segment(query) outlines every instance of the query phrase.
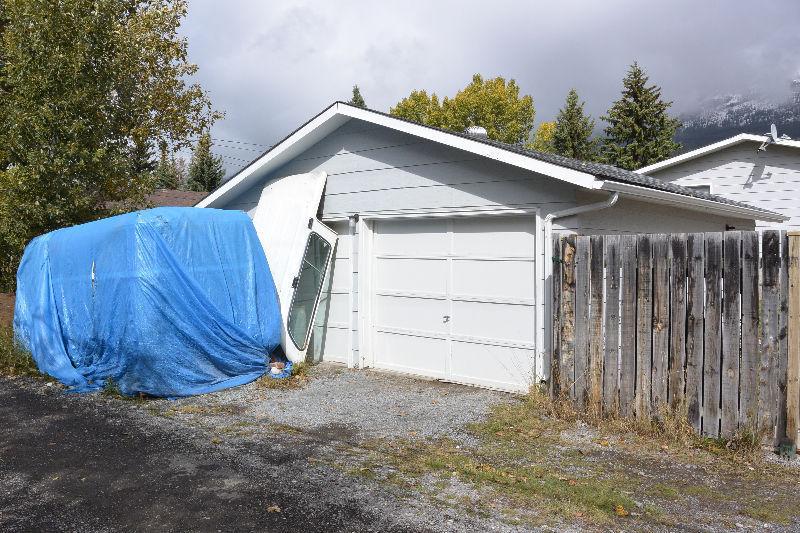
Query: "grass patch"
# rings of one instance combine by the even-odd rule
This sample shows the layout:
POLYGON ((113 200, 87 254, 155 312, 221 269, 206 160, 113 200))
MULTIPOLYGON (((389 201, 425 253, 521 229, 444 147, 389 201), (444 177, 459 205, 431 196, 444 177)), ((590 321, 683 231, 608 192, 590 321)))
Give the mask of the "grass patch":
POLYGON ((710 438, 698 435, 690 423, 683 408, 665 408, 654 417, 645 419, 599 416, 595 413, 578 411, 569 398, 561 398, 553 399, 544 391, 534 387, 524 401, 509 413, 509 417, 519 419, 537 414, 562 423, 573 424, 578 421, 585 423, 607 436, 611 435, 623 438, 630 442, 635 441, 640 449, 684 451, 691 450, 705 451, 737 463, 744 461, 757 464, 763 460, 762 445, 765 434, 742 428, 730 438, 710 438))
POLYGON ((290 377, 279 379, 272 378, 268 373, 259 378, 255 383, 259 388, 283 390, 296 389, 306 386, 310 378, 309 373, 310 365, 306 361, 293 364, 290 377))
POLYGON ((533 463, 510 460, 518 454, 507 454, 502 450, 508 446, 484 440, 483 445, 479 450, 464 449, 447 438, 433 442, 409 441, 377 444, 379 455, 388 460, 392 469, 405 479, 419 479, 431 474, 441 477, 435 486, 440 487, 455 475, 461 482, 469 483, 480 489, 489 489, 497 495, 514 502, 522 509, 535 509, 549 516, 568 518, 580 517, 599 523, 606 523, 627 516, 628 510, 635 508, 635 503, 619 489, 619 480, 597 472, 572 477, 564 475, 565 465, 552 462, 533 463))
POLYGON ((0 327, 0 374, 13 377, 23 376, 36 377, 43 377, 38 368, 30 353, 17 342, 11 327, 0 327))
POLYGON ((754 519, 763 522, 782 525, 791 525, 793 514, 791 514, 784 508, 780 508, 774 504, 767 502, 751 502, 740 511, 743 515, 754 519))

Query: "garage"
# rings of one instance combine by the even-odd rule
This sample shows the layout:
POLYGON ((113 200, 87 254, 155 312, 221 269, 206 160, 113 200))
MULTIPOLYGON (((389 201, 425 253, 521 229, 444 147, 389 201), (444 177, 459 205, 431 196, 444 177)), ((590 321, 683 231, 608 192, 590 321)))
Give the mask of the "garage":
POLYGON ((531 385, 535 350, 535 216, 494 216, 480 217, 379 220, 372 222, 372 256, 370 264, 371 297, 370 308, 372 367, 506 390, 526 390, 531 385))
POLYGON ((322 222, 339 236, 320 294, 311 342, 302 348, 313 361, 341 362, 352 368, 375 368, 509 391, 527 391, 531 384, 545 382, 549 379, 552 305, 552 235, 559 234, 686 233, 754 228, 754 220, 775 220, 775 214, 617 168, 538 152, 488 139, 479 128, 464 132, 444 131, 341 103, 334 103, 242 169, 239 173, 199 203, 199 207, 242 210, 254 217, 264 189, 304 174, 325 174, 325 184, 312 199, 302 194, 288 194, 286 202, 301 197, 316 210, 308 228, 322 222))

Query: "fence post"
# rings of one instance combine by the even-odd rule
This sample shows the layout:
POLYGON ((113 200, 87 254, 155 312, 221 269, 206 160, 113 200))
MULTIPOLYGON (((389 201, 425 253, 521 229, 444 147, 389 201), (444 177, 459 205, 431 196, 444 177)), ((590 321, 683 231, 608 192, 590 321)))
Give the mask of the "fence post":
POLYGON ((789 304, 788 329, 788 350, 786 392, 786 436, 795 449, 797 444, 797 433, 800 420, 800 300, 800 232, 793 231, 788 233, 789 255, 788 261, 789 271, 789 283, 788 298, 789 304))
POLYGON ((561 251, 561 236, 555 233, 552 237, 552 257, 551 290, 553 299, 552 303, 553 307, 553 316, 551 324, 551 349, 550 372, 550 391, 553 398, 559 397, 562 393, 563 384, 560 373, 561 367, 561 318, 562 314, 561 301, 562 266, 561 251))

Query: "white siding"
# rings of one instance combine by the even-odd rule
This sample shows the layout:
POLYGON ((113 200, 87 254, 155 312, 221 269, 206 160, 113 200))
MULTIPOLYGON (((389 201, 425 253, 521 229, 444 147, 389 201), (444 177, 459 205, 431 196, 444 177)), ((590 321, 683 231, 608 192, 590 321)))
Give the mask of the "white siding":
POLYGON ((758 228, 773 227, 800 229, 800 149, 772 145, 762 152, 757 152, 758 142, 744 142, 737 145, 651 173, 655 177, 682 185, 710 185, 712 193, 723 197, 780 213, 792 217, 787 223, 758 222, 758 228))
MULTIPOLYGON (((561 209, 575 205, 574 187, 534 173, 482 158, 470 153, 424 141, 410 135, 352 120, 271 175, 268 179, 322 169, 329 174, 323 206, 323 219, 341 219, 356 214, 423 212, 442 212, 469 209, 541 208, 546 211, 561 209)), ((259 197, 263 182, 248 189, 226 204, 225 208, 253 211, 259 197)))
MULTIPOLYGON (((595 234, 674 233, 724 231, 727 227, 739 230, 753 230, 754 225, 752 220, 731 219, 707 214, 699 211, 680 210, 670 206, 621 197, 615 205, 610 208, 586 213, 566 219, 561 223, 562 227, 584 235, 595 234)), ((602 200, 600 196, 579 194, 578 198, 584 203, 602 200)))

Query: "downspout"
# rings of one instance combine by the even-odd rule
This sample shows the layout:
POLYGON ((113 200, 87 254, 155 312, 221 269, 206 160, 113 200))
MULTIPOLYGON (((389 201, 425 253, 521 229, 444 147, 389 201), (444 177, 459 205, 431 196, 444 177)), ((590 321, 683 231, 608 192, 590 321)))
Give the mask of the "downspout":
MULTIPOLYGON (((543 220, 544 237, 543 244, 548 247, 539 256, 544 258, 544 279, 551 281, 545 284, 544 292, 545 300, 540 307, 543 311, 540 316, 547 322, 545 329, 548 338, 542 339, 546 354, 552 354, 552 346, 550 346, 552 338, 552 319, 553 313, 544 312, 545 306, 552 301, 552 278, 553 268, 552 259, 548 259, 548 255, 552 255, 552 222, 557 219, 609 208, 615 205, 619 198, 619 192, 614 192, 605 200, 598 202, 579 206, 550 213, 543 220)), ((538 381, 543 384, 550 378, 549 374, 544 365, 544 357, 539 357, 543 364, 537 368, 538 381)))

